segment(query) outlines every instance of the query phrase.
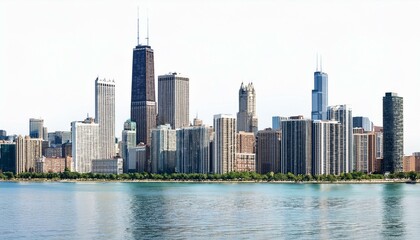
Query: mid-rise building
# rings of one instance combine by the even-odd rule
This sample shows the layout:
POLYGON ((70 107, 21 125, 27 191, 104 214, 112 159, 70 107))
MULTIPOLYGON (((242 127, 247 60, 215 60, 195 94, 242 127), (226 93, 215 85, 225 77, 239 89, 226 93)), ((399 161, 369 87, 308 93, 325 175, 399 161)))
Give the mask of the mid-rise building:
POLYGON ((28 136, 23 137, 19 135, 16 140, 16 173, 27 172, 35 172, 35 164, 36 160, 42 157, 42 139, 39 138, 33 139, 28 136))
POLYGON ((338 173, 348 173, 353 171, 355 167, 353 160, 353 125, 352 110, 349 106, 345 105, 338 105, 334 106, 329 106, 327 112, 327 116, 328 120, 336 121, 340 123, 340 136, 341 140, 340 142, 341 154, 340 158, 342 159, 340 164, 338 167, 338 173))
POLYGON ((146 157, 146 149, 147 151, 146 145, 142 144, 144 145, 139 145, 132 148, 129 148, 128 157, 128 172, 150 172, 150 168, 149 163, 146 157))
POLYGON ((204 125, 199 126, 194 126, 183 128, 177 130, 177 172, 186 173, 208 173, 210 170, 210 128, 204 125))
POLYGON ((124 124, 124 128, 122 132, 122 136, 121 147, 120 152, 121 150, 121 155, 123 159, 124 172, 129 172, 130 167, 129 166, 129 150, 132 148, 136 147, 136 123, 131 121, 132 120, 127 120, 124 124))
POLYGON ((251 171, 255 172, 256 168, 255 139, 256 136, 251 132, 247 132, 239 131, 237 134, 237 142, 236 159, 234 164, 235 168, 234 170, 238 172, 247 171, 251 171))
POLYGON ((92 160, 92 173, 107 174, 122 174, 123 172, 123 162, 122 158, 115 158, 113 159, 96 159, 92 160))
POLYGON ((54 172, 52 173, 57 173, 64 172, 66 169, 71 170, 72 166, 72 158, 70 157, 60 158, 62 157, 42 157, 38 159, 37 159, 35 163, 35 172, 43 173, 54 172))
POLYGON ((265 174, 271 172, 277 173, 281 171, 281 131, 268 128, 258 131, 256 141, 256 171, 261 174, 265 174))
POLYGON ((235 170, 235 165, 234 167, 236 152, 236 120, 234 116, 225 114, 214 115, 214 166, 213 173, 221 174, 230 172, 235 170))
POLYGON ((373 124, 369 119, 368 117, 358 116, 354 117, 353 118, 353 128, 364 128, 362 129, 366 132, 369 132, 374 130, 373 128, 373 124))
POLYGON ((415 156, 411 155, 412 156, 404 156, 403 159, 403 172, 408 172, 415 171, 416 169, 416 165, 415 167, 416 161, 416 160, 415 156))
POLYGON ((151 158, 152 173, 171 173, 178 172, 178 169, 176 169, 176 150, 177 145, 176 136, 176 130, 173 130, 169 124, 157 126, 157 129, 152 130, 151 158))
POLYGON ((14 143, 0 142, 0 172, 11 172, 16 173, 17 164, 16 159, 17 159, 16 154, 16 144, 14 143))
POLYGON ((247 86, 242 83, 239 92, 239 111, 237 114, 237 131, 253 132, 255 136, 258 130, 258 119, 256 113, 256 92, 254 88, 253 83, 249 83, 247 86))
POLYGON ((158 124, 161 125, 166 124, 170 124, 173 129, 175 129, 189 126, 189 78, 181 75, 175 72, 164 75, 158 76, 158 124))
POLYGON ((383 168, 384 172, 399 172, 403 171, 404 141, 404 134, 403 111, 403 98, 399 96, 395 93, 387 92, 383 98, 383 162, 384 160, 383 168))
POLYGON ((67 142, 71 142, 71 132, 69 131, 58 131, 54 132, 48 133, 48 140, 51 146, 52 145, 59 145, 63 144, 67 142))
POLYGON ((420 152, 415 152, 411 155, 413 155, 415 159, 415 165, 414 163, 415 167, 415 171, 417 172, 420 172, 420 152))
POLYGON ((76 121, 71 123, 72 141, 72 148, 73 166, 74 164, 73 170, 77 172, 83 173, 87 173, 92 171, 92 159, 99 159, 99 124, 95 123, 93 118, 88 118, 83 121, 76 121))
POLYGON ((287 121, 282 121, 281 134, 281 155, 282 163, 281 170, 284 174, 290 172, 296 175, 299 174, 312 174, 312 142, 311 144, 312 136, 312 120, 304 119, 303 116, 297 116, 295 117, 290 117, 287 121))
POLYGON ((115 84, 114 80, 109 80, 96 78, 95 83, 95 121, 99 126, 99 158, 113 158, 115 155, 115 84))
POLYGON ((367 132, 362 128, 354 128, 353 131, 353 155, 355 167, 355 171, 368 173, 375 172, 376 150, 376 137, 375 132, 371 131, 372 132, 367 132))

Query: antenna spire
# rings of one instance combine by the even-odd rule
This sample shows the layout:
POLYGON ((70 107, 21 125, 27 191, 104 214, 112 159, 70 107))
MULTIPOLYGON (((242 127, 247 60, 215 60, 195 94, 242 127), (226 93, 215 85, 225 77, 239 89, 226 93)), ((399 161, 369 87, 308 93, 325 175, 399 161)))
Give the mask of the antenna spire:
POLYGON ((322 73, 322 54, 320 57, 320 70, 322 73))
POLYGON ((137 45, 139 45, 139 7, 137 7, 137 45))
POLYGON ((319 55, 320 54, 316 53, 316 72, 320 71, 319 70, 319 55))
POLYGON ((147 45, 149 46, 149 18, 147 15, 147 39, 146 37, 147 41, 147 45))

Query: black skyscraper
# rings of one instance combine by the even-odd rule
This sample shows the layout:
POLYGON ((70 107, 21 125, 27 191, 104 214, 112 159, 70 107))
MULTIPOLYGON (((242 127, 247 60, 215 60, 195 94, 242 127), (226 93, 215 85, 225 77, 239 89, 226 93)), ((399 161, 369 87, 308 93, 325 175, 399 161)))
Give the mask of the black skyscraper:
POLYGON ((403 153, 404 155, 403 146, 403 97, 398 97, 396 93, 386 93, 383 99, 383 162, 384 160, 383 169, 384 172, 403 172, 403 153))
POLYGON ((136 122, 137 131, 136 136, 136 144, 142 142, 150 146, 151 129, 156 128, 156 109, 155 92, 154 69, 154 53, 150 46, 146 45, 142 45, 138 43, 138 44, 133 50, 132 86, 131 99, 131 120, 136 122))

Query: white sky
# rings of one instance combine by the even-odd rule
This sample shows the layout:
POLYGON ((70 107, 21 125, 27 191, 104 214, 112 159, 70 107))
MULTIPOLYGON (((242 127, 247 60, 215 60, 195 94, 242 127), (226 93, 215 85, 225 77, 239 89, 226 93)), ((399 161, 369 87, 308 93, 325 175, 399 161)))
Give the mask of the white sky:
POLYGON ((207 125, 212 125, 213 114, 221 113, 235 114, 238 110, 238 92, 241 82, 253 82, 257 93, 257 109, 260 129, 271 126, 271 116, 276 115, 286 116, 302 114, 310 119, 311 95, 317 52, 323 55, 323 70, 329 74, 329 105, 348 104, 353 108, 353 116, 367 116, 377 125, 382 125, 382 98, 385 92, 392 91, 404 97, 405 154, 420 150, 419 139, 420 124, 416 122, 419 117, 417 94, 420 86, 420 1, 327 1, 305 0, 273 1, 53 1, 18 1, 1 0, 0 8, 0 129, 4 129, 10 134, 28 134, 29 117, 42 117, 50 132, 58 130, 70 130, 70 122, 84 119, 87 113, 94 117, 94 81, 96 77, 116 79, 116 133, 119 138, 124 121, 130 117, 130 102, 132 51, 136 44, 136 26, 137 6, 140 7, 141 42, 145 43, 147 12, 150 20, 150 44, 155 52, 155 80, 157 85, 157 76, 175 71, 190 77, 190 107, 191 119, 197 114, 207 125))

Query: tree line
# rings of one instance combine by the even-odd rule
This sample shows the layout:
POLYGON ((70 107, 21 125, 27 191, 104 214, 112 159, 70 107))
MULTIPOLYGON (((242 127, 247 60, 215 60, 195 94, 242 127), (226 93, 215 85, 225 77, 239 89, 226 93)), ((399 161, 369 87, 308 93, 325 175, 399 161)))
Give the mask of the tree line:
POLYGON ((368 174, 360 172, 342 173, 339 175, 304 175, 300 174, 296 175, 291 173, 284 174, 271 172, 266 174, 261 174, 254 172, 231 172, 223 174, 179 173, 164 173, 160 174, 143 172, 143 173, 106 174, 94 173, 85 173, 71 172, 66 169, 64 172, 58 173, 43 173, 27 172, 16 174, 9 172, 0 172, 0 179, 7 180, 20 180, 39 179, 62 180, 141 180, 180 181, 262 181, 266 182, 277 181, 304 182, 325 182, 348 181, 356 180, 357 181, 379 179, 377 180, 392 179, 409 180, 414 181, 420 178, 420 173, 413 172, 403 173, 403 172, 385 175, 379 174, 368 174))

